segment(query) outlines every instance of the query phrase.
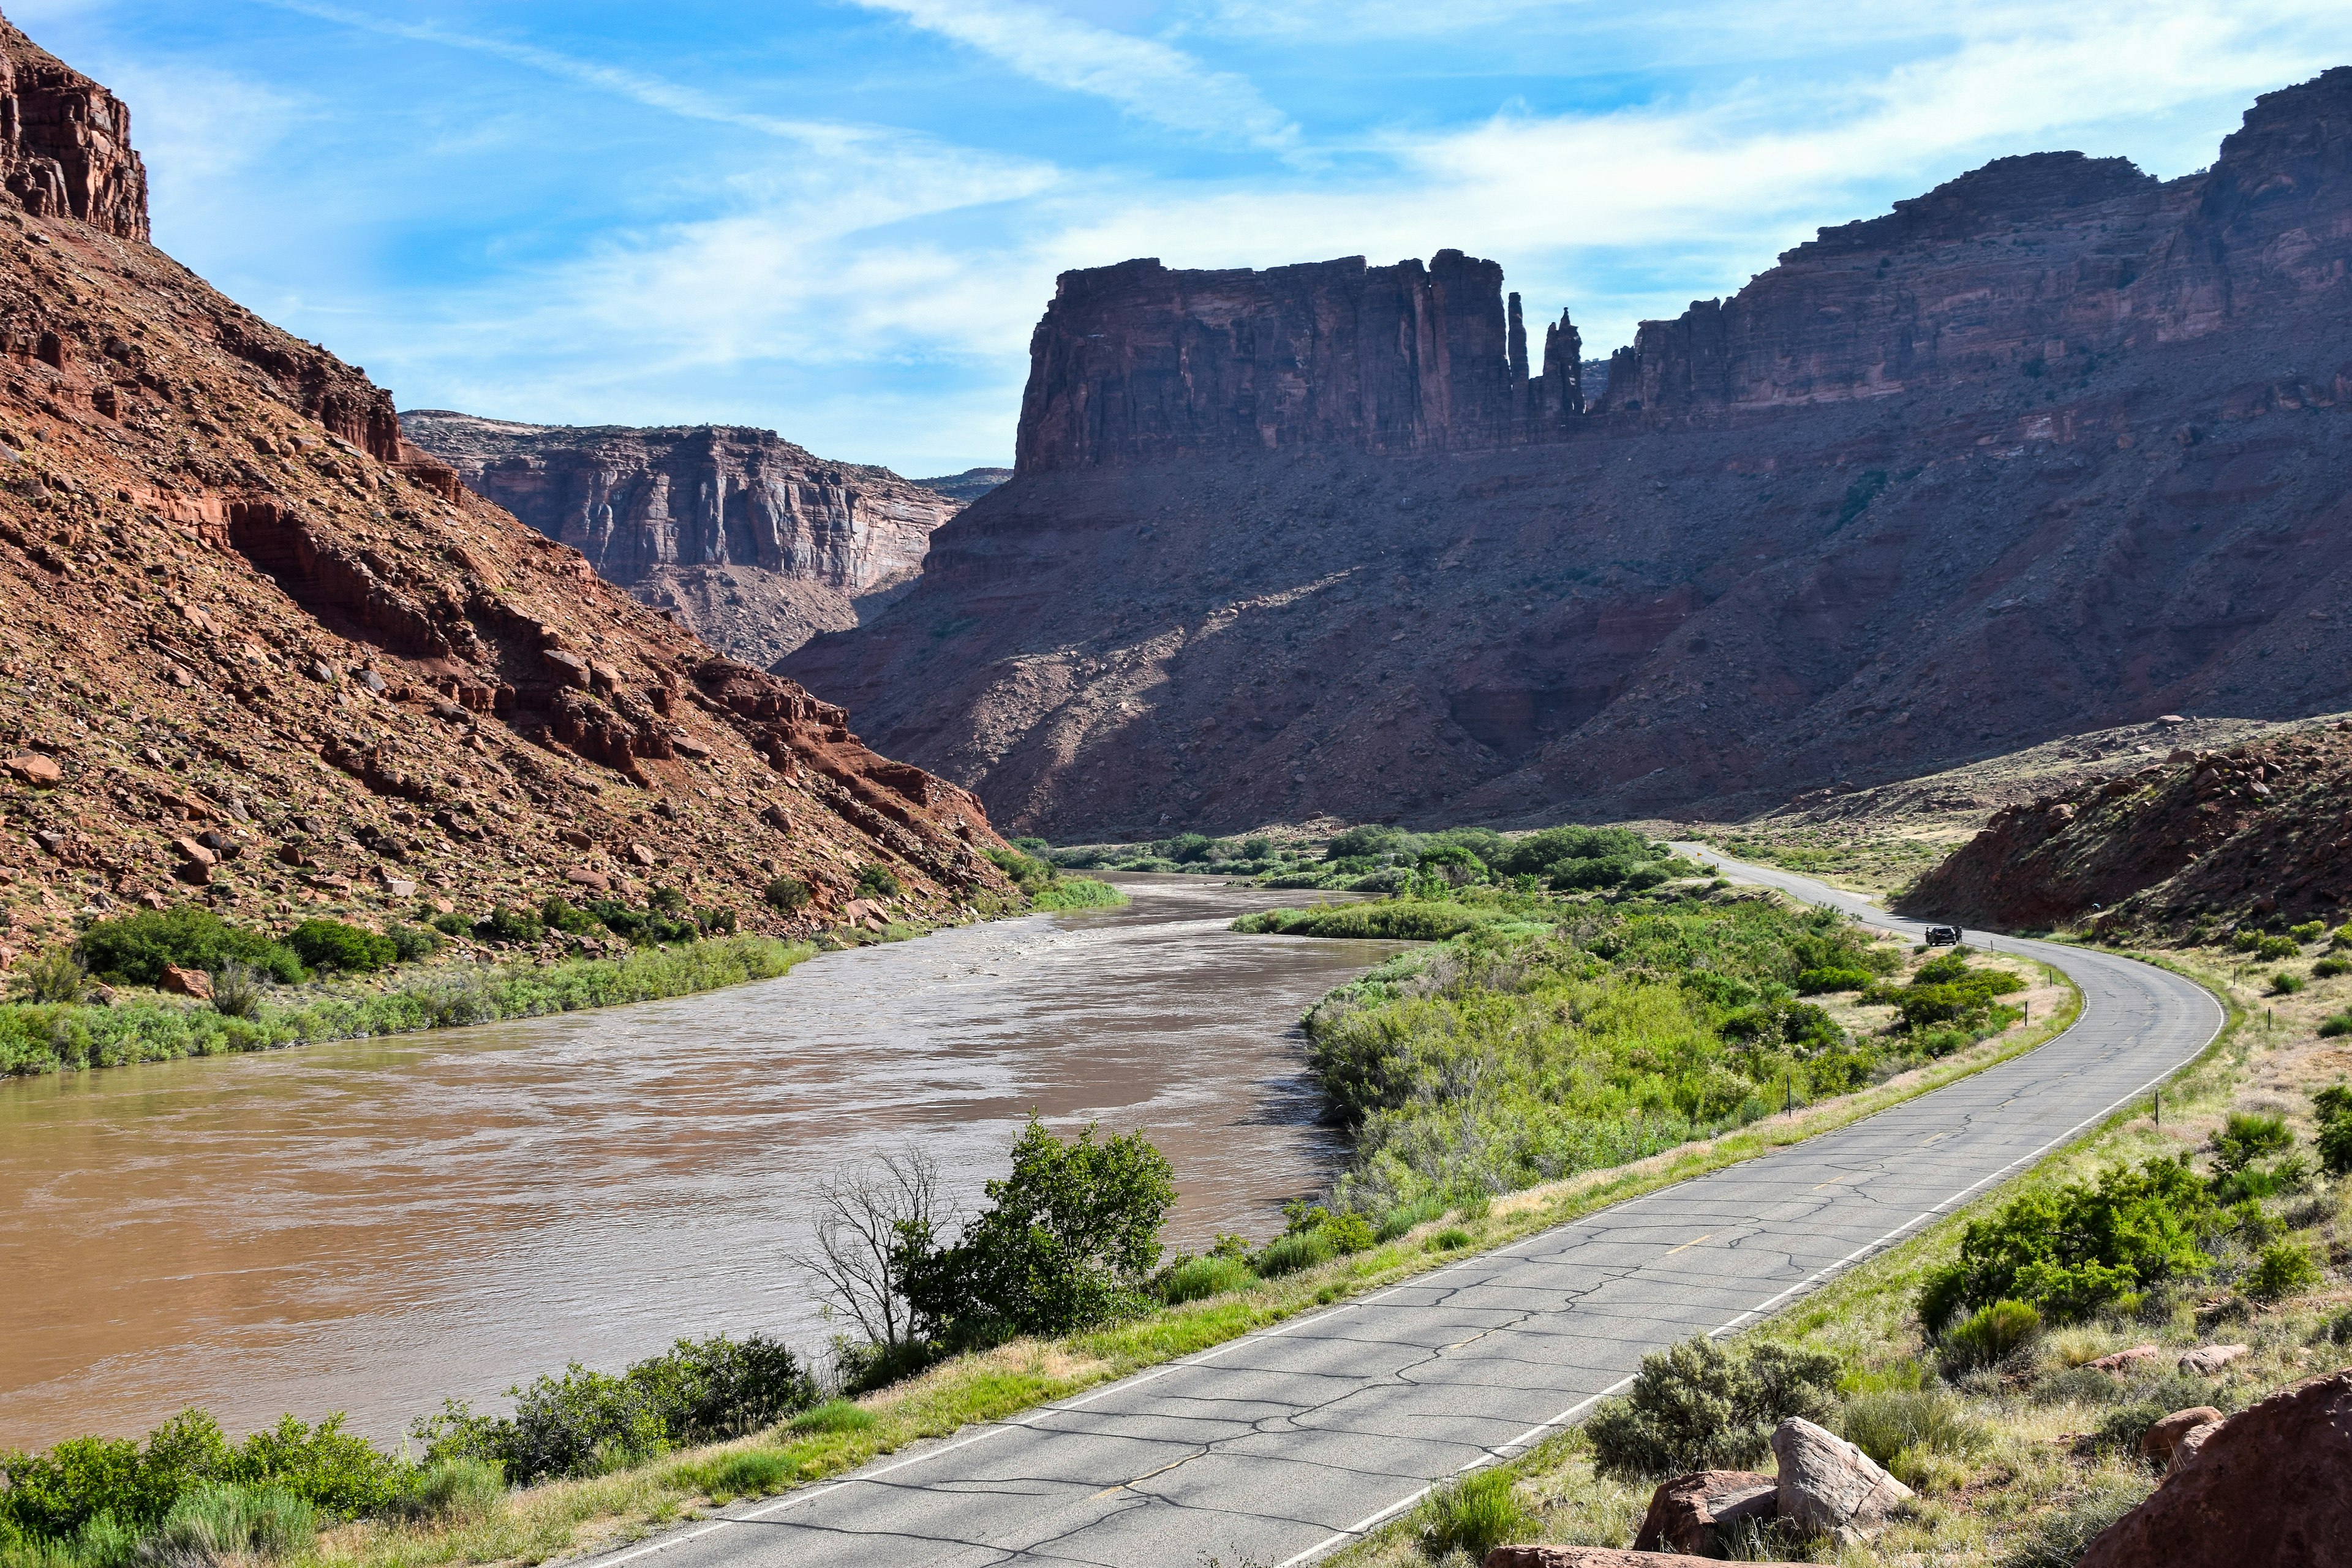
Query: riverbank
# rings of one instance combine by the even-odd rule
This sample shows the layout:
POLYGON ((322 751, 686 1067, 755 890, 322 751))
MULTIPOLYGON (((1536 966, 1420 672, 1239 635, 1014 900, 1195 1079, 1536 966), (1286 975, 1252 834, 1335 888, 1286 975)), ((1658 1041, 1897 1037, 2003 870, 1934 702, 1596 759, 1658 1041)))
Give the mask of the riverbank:
POLYGON ((779 1494, 970 1425, 1003 1418, 1454 1262, 1471 1250, 1499 1247, 1595 1210, 1822 1133, 2033 1048, 2072 1024, 2075 1002, 2060 1010, 1865 1090, 1759 1120, 1719 1138, 1682 1145, 1629 1165, 1594 1172, 1422 1217, 1389 1238, 1273 1279, 1247 1278, 1237 1288, 1155 1311, 1137 1320, 1057 1340, 1026 1340, 944 1363, 913 1379, 856 1401, 856 1417, 813 1419, 744 1439, 688 1451, 597 1479, 551 1483, 511 1494, 494 1513, 466 1522, 368 1522, 344 1527, 327 1539, 327 1560, 358 1568, 404 1568, 415 1563, 533 1562, 605 1547, 705 1513, 732 1500, 779 1494))

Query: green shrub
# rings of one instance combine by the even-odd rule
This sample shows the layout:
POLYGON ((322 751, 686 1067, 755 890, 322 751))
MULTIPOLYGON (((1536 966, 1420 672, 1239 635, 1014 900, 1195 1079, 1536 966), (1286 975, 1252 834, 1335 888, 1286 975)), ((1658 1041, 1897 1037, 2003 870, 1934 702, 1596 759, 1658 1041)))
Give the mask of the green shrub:
POLYGON ((2321 1037, 2336 1037, 2352 1033, 2352 1011, 2343 1011, 2331 1016, 2323 1021, 2318 1026, 2316 1032, 2321 1037))
POLYGON ((1375 1232, 1375 1242, 1385 1242, 1403 1236, 1420 1225, 1441 1217, 1447 1206, 1443 1198, 1435 1194, 1428 1194, 1414 1203, 1393 1205, 1387 1210, 1375 1232))
POLYGON ((2314 979, 2325 979, 2336 977, 2352 972, 2352 961, 2333 957, 2326 957, 2319 960, 2313 964, 2311 973, 2314 979))
POLYGON ((451 911, 436 914, 428 923, 436 930, 446 936, 458 937, 469 934, 474 926, 462 915, 451 911))
POLYGON ((146 986, 159 984, 165 965, 215 972, 230 961, 247 963, 288 984, 306 979, 301 962, 291 950, 259 931, 230 924, 208 910, 194 904, 183 904, 165 910, 148 910, 97 922, 81 934, 75 953, 90 972, 107 979, 146 986))
POLYGON ((1457 1250, 1472 1246, 1475 1239, 1470 1232, 1457 1227, 1442 1230, 1431 1238, 1431 1246, 1441 1251, 1457 1250))
POLYGON ((402 963, 420 962, 436 956, 446 944, 442 932, 431 927, 401 922, 392 926, 386 933, 394 945, 395 958, 402 963))
POLYGON ((862 896, 877 900, 892 900, 901 896, 904 889, 898 876, 887 867, 877 863, 869 863, 859 871, 856 883, 856 891, 862 896))
POLYGON ((1319 1229, 1292 1233, 1273 1239, 1252 1260, 1251 1266, 1256 1274, 1266 1279, 1275 1279, 1328 1262, 1335 1254, 1328 1233, 1319 1229))
POLYGON ((2267 1302, 2315 1289, 2324 1282, 2325 1276, 2310 1247, 2293 1241, 2279 1241, 2264 1247, 2255 1267, 2243 1284, 2247 1296, 2267 1302))
POLYGON ((2253 952, 2259 960, 2267 962, 2300 956, 2300 945, 2290 938, 2274 936, 2263 936, 2257 941, 2253 952))
POLYGON ((535 943, 544 936, 544 925, 531 911, 501 905, 495 908, 474 925, 473 933, 478 940, 489 942, 535 943))
POLYGON ((2352 1088, 2338 1084, 2319 1090, 2313 1096, 2315 1110, 2322 1124, 2315 1142, 2321 1163, 2326 1170, 2335 1175, 2352 1174, 2352 1088))
POLYGON ((954 1246, 941 1246, 919 1226, 903 1230, 899 1257, 908 1301, 925 1338, 958 1345, 985 1344, 1013 1334, 1065 1334, 1145 1310, 1143 1292, 1161 1250, 1158 1234, 1175 1196, 1170 1163, 1138 1131, 1097 1140, 1093 1124, 1064 1144, 1034 1116, 1012 1149, 1012 1173, 985 1185, 990 1205, 969 1225, 954 1246))
POLYGON ((455 1459, 416 1469, 400 1497, 396 1511, 406 1517, 448 1525, 479 1522, 493 1514, 503 1500, 507 1486, 497 1464, 480 1459, 455 1459))
POLYGON ((789 1428, 797 1435, 831 1434, 864 1430, 873 1426, 876 1419, 872 1412, 849 1400, 837 1398, 814 1406, 793 1418, 789 1428))
POLYGON ((1038 889, 1033 896, 1031 907, 1042 912, 1085 909, 1122 907, 1130 901, 1129 896, 1111 884, 1095 879, 1057 875, 1054 879, 1038 889))
POLYGON ((2227 1115, 2223 1128, 2213 1135, 2212 1145, 2216 1167, 2226 1173, 2243 1170, 2259 1158, 2291 1148, 2294 1139, 2283 1114, 2231 1112, 2227 1115))
POLYGON ((1169 1305, 1176 1305, 1243 1289, 1255 1281, 1256 1277, 1244 1260, 1213 1256, 1185 1259, 1165 1273, 1160 1283, 1160 1299, 1169 1305))
POLYGON ((1628 1395, 1604 1403, 1586 1425, 1597 1470, 1632 1481, 1717 1468, 1749 1468, 1769 1452, 1769 1436, 1780 1422, 1796 1415, 1819 1420, 1831 1411, 1838 1369, 1834 1358, 1767 1343, 1727 1345, 1701 1336, 1644 1356, 1628 1395))
POLYGON ((2299 943, 2307 943, 2319 940, 2326 932, 2325 921, 2314 920, 2289 927, 2288 934, 2299 943))
POLYGON ((1350 1214, 1336 1216, 1327 1221, 1323 1227, 1336 1253, 1345 1255, 1364 1251, 1375 1245, 1378 1237, 1370 1224, 1360 1215, 1350 1214))
POLYGON ((599 929, 601 923, 593 914, 577 907, 560 895, 551 895, 543 900, 538 918, 545 928, 573 935, 586 935, 599 929))
POLYGON ((2031 1304, 2003 1300, 1983 1306, 1943 1337, 1947 1363, 1955 1373, 2000 1364, 2039 1335, 2042 1328, 2042 1316, 2031 1304))
POLYGON ((1895 1388, 1859 1394, 1846 1400, 1839 1413, 1838 1432, 1884 1467, 1892 1467, 1897 1456, 1908 1449, 1959 1457, 1978 1452, 1990 1441, 1989 1428, 1967 1416, 1957 1401, 1939 1390, 1895 1388))
POLYGON ((398 949, 393 939, 346 923, 325 918, 310 918, 300 922, 285 937, 285 942, 305 964, 321 971, 368 973, 391 966, 398 958, 398 949))
POLYGON ((0 1455, 10 1485, 0 1492, 0 1521, 22 1534, 56 1540, 70 1536, 92 1518, 107 1513, 129 1528, 152 1529, 184 1492, 225 1475, 233 1453, 216 1423, 205 1413, 190 1408, 156 1427, 143 1441, 83 1436, 60 1441, 42 1454, 9 1450, 0 1455))
POLYGON ((551 1477, 592 1477, 642 1461, 677 1444, 710 1441, 760 1430, 816 1402, 814 1381, 784 1344, 758 1334, 740 1342, 719 1336, 700 1342, 679 1340, 669 1351, 630 1366, 621 1376, 592 1371, 574 1362, 559 1376, 545 1375, 507 1392, 518 1401, 512 1417, 480 1416, 462 1401, 447 1401, 440 1414, 415 1422, 411 1433, 431 1466, 467 1460, 494 1463, 519 1486, 551 1477))
POLYGON ((809 904, 814 895, 810 885, 801 879, 786 876, 777 876, 765 884, 762 894, 764 901, 780 911, 787 913, 795 912, 809 904))
POLYGON ((2291 995, 2305 990, 2305 983, 2304 979, 2289 972, 2282 971, 2272 976, 2268 988, 2268 994, 2274 995, 2291 995))
POLYGON ((1875 979, 1867 970, 1855 969, 1811 969, 1801 972, 1798 977, 1796 988, 1801 995, 1868 990, 1875 979))
POLYGON ((1413 1521, 1414 1532, 1424 1552, 1433 1561, 1459 1552, 1477 1562, 1497 1546, 1529 1536, 1538 1523, 1536 1517, 1517 1498, 1510 1472, 1490 1467, 1443 1482, 1418 1506, 1413 1521))
POLYGON ((2053 1321, 2077 1321, 2118 1297, 2172 1278, 2200 1272, 2210 1264, 2198 1244, 2220 1224, 2209 1190, 2183 1158, 2150 1160, 2137 1171, 2111 1167, 2093 1184, 2071 1184, 2028 1192, 1964 1230, 1958 1260, 1929 1274, 1918 1301, 1919 1317, 1930 1335, 1940 1334, 1957 1311, 1971 1311, 2005 1300, 2024 1303, 2053 1321))
POLYGON ((68 950, 49 950, 18 963, 8 974, 8 993, 13 997, 35 1004, 72 1004, 81 1002, 89 989, 89 973, 81 962, 68 950))
POLYGON ((1307 936, 1318 938, 1439 941, 1474 930, 1507 923, 1517 918, 1509 910, 1445 901, 1402 899, 1297 910, 1280 909, 1262 911, 1235 919, 1230 928, 1239 932, 1307 936))

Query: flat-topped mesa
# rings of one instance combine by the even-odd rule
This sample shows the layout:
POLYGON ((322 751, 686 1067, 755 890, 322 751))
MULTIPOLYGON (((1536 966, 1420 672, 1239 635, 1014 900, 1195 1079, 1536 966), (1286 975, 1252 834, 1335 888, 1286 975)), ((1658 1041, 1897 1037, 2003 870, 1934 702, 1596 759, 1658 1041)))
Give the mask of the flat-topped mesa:
POLYGON ((4 17, 0 17, 0 183, 15 204, 35 217, 72 217, 122 238, 145 241, 149 238, 147 179, 141 159, 130 143, 130 110, 110 91, 40 48, 4 17))
POLYGON ((1506 309, 1499 265, 1444 249, 1431 259, 1372 268, 1360 257, 1268 269, 1170 270, 1154 258, 1065 273, 1034 336, 1017 444, 1017 473, 1116 465, 1225 451, 1345 448, 1387 454, 1493 448, 1554 437, 1580 407, 1575 332, 1566 319, 1548 331, 1543 372, 1531 377, 1516 295, 1506 309))
POLYGON ((2336 68, 2307 82, 2261 97, 2209 171, 2161 184, 2125 160, 2057 152, 2000 159, 1870 219, 1824 230, 1728 300, 1697 301, 1679 319, 1641 323, 1633 344, 1614 353, 1596 412, 1664 418, 1717 410, 1832 402, 2029 378, 2048 387, 2078 383, 2100 359, 2137 345, 2202 337, 2242 317, 2347 284, 2343 243, 2352 237, 2352 68, 2336 68))

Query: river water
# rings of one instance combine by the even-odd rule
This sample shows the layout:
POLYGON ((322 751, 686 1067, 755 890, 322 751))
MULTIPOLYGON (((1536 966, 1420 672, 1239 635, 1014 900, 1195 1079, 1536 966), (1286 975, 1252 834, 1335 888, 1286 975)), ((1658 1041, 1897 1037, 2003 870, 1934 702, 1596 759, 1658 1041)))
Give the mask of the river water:
POLYGON ((969 1204, 1033 1108, 1055 1127, 1145 1128, 1175 1165, 1181 1199, 1170 1239, 1194 1246, 1221 1230, 1271 1234, 1284 1201, 1318 1187, 1339 1150, 1317 1121, 1296 1019, 1320 994, 1396 950, 1396 944, 1234 936, 1226 921, 1286 898, 1193 879, 1118 877, 1135 900, 1129 909, 1027 917, 814 958, 781 979, 673 1001, 428 1035, 0 1082, 0 1447, 42 1445, 77 1432, 135 1435, 191 1403, 211 1409, 231 1431, 343 1409, 357 1430, 389 1438, 449 1394, 495 1405, 507 1384, 575 1359, 612 1370, 684 1334, 765 1330, 814 1349, 828 1332, 793 1258, 806 1249, 812 1184, 887 1148, 919 1145, 969 1204))

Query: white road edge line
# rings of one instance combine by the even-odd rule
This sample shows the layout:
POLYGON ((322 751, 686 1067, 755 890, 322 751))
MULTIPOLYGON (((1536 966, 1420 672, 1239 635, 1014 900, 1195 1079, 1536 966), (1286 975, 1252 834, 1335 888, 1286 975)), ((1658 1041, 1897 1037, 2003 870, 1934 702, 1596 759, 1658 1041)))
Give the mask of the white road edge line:
MULTIPOLYGON (((1231 1349, 1276 1337, 1422 1285, 1471 1263, 1502 1257, 1537 1238, 1538 1235, 1470 1257, 1356 1300, 1337 1304, 1328 1311, 1309 1313, 1275 1328, 1242 1335, 1212 1349, 1139 1375, 1118 1379, 1077 1399, 1042 1406, 1028 1416, 993 1423, 977 1433, 814 1489, 793 1492, 759 1508, 714 1520, 695 1530, 653 1541, 610 1557, 587 1559, 598 1568, 612 1568, 701 1539, 735 1524, 753 1521, 1009 1432, 1033 1426, 1037 1421, 1187 1368, 1202 1365, 1231 1349)), ((2221 1016, 2195 1052, 2024 1155, 1712 1331, 1706 1337, 1717 1338, 1889 1245, 1906 1231, 1964 1203, 1977 1190, 2036 1160, 2145 1093, 2203 1053, 2226 1021, 2226 1011, 2215 1005, 2221 1016)), ((1458 1468, 1456 1475, 1496 1463, 1633 1383, 1632 1374, 1458 1468)), ((1424 1498, 1438 1483, 1430 1483, 1276 1566, 1295 1568, 1366 1532, 1424 1498)), ((2195 986, 2210 1003, 2211 994, 2195 986)))

